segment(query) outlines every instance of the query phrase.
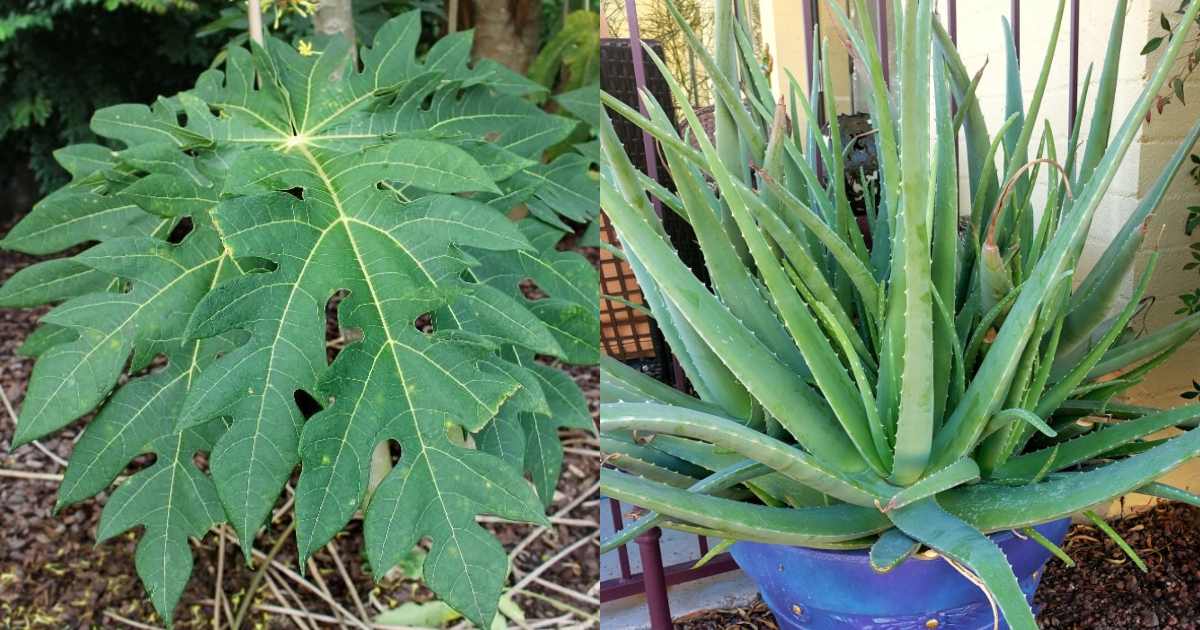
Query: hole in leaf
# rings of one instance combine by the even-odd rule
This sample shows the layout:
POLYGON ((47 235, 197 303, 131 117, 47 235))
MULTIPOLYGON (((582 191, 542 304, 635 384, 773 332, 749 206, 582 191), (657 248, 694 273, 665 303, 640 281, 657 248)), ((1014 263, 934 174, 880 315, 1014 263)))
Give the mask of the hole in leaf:
POLYGON ((178 126, 182 127, 186 127, 188 119, 187 114, 184 110, 180 110, 176 112, 176 118, 178 126))
POLYGON ((247 256, 249 257, 240 257, 236 259, 239 266, 244 273, 266 273, 277 270, 278 264, 274 261, 266 258, 247 256))
POLYGON ((431 92, 424 97, 421 102, 420 109, 423 111, 431 111, 434 98, 434 94, 431 92))
POLYGON ((192 456, 193 463, 197 469, 204 473, 208 473, 209 469, 209 458, 207 453, 197 452, 192 456))
POLYGON ((297 406, 306 420, 324 409, 321 404, 305 390, 299 389, 294 391, 294 400, 297 406))
POLYGON ((305 199, 304 198, 304 189, 301 187, 294 187, 283 191, 301 200, 305 199))
POLYGON ((420 332, 427 334, 432 334, 434 331, 433 318, 431 313, 426 313, 417 317, 414 321, 414 327, 420 332))
POLYGON ((176 225, 168 236, 167 241, 173 244, 181 243, 186 236, 191 232, 194 226, 190 217, 183 217, 176 225))
POLYGON ((531 301, 545 299, 547 296, 532 278, 526 278, 519 283, 520 289, 525 298, 531 301))
POLYGON ((325 336, 327 360, 331 364, 338 354, 350 341, 341 329, 338 317, 338 308, 343 299, 350 293, 343 289, 337 291, 328 299, 324 309, 325 319, 325 336))

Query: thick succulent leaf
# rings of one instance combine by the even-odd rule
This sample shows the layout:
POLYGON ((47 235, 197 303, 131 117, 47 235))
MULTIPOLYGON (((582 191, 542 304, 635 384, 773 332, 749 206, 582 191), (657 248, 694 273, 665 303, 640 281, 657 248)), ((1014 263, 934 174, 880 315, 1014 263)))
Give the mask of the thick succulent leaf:
POLYGON ((880 573, 886 573, 906 560, 920 548, 921 544, 898 529, 893 528, 883 532, 871 547, 869 554, 869 561, 872 569, 880 573))
POLYGON ((850 473, 840 470, 794 446, 781 442, 732 420, 687 409, 644 403, 607 404, 601 419, 601 431, 639 430, 674 435, 707 441, 769 466, 783 474, 804 484, 849 503, 866 506, 874 506, 876 502, 890 498, 897 490, 869 471, 850 473))
POLYGON ((601 471, 601 489, 606 496, 654 510, 670 518, 728 532, 740 539, 820 548, 827 545, 858 539, 888 529, 889 523, 882 514, 871 508, 843 504, 825 507, 795 508, 777 508, 733 501, 648 481, 623 473, 606 469, 601 471))
MULTIPOLYGON (((1192 429, 1144 452, 1119 461, 1083 472, 1055 473, 1043 482, 1021 485, 975 484, 948 491, 938 498, 946 509, 982 531, 995 531, 1039 524, 1076 513, 1098 503, 1137 489, 1158 478, 1188 460, 1200 454, 1200 430, 1192 429)), ((1195 416, 1195 408, 1189 408, 1195 416)))
POLYGON ((895 511, 891 517, 896 526, 909 536, 929 546, 948 558, 964 566, 978 576, 997 603, 1006 622, 1011 628, 1023 630, 1036 630, 1037 626, 1024 594, 1003 552, 990 540, 976 529, 942 509, 934 499, 929 498, 895 511))
MULTIPOLYGON (((744 459, 704 478, 688 487, 689 492, 716 494, 723 490, 770 473, 771 468, 748 459, 744 459)), ((661 523, 665 517, 655 512, 650 512, 640 517, 634 522, 626 525, 607 540, 602 541, 600 549, 604 553, 633 541, 639 535, 661 523)))
POLYGON ((601 182, 601 199, 626 248, 635 251, 672 305, 684 314, 704 340, 763 406, 807 447, 824 453, 829 460, 850 469, 864 469, 865 463, 844 433, 825 415, 820 402, 776 356, 769 348, 747 331, 716 297, 707 290, 671 251, 669 245, 658 235, 644 227, 644 223, 632 208, 605 182, 601 182))

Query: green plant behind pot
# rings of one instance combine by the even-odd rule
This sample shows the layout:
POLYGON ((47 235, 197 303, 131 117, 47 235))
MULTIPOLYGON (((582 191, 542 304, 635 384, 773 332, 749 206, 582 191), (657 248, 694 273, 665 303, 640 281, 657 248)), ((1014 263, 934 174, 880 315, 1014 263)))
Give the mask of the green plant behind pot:
MULTIPOLYGON (((1074 274, 1092 218, 1188 34, 1176 32, 1136 103, 1110 134, 1124 4, 1119 2, 1084 141, 1076 127, 1064 142, 1038 119, 1065 5, 1059 1, 1046 57, 1027 107, 1010 39, 1007 122, 992 135, 983 121, 973 81, 927 1, 909 0, 897 16, 896 78, 886 86, 867 6, 857 1, 857 24, 831 3, 867 76, 880 168, 879 195, 868 204, 869 247, 850 209, 836 118, 827 131, 816 124, 807 90, 793 79, 778 97, 753 61, 747 31, 727 0, 716 3, 716 54, 707 52, 671 8, 712 80, 716 103, 714 140, 707 138, 681 87, 651 50, 646 53, 667 77, 692 134, 680 137, 655 99, 643 93, 647 117, 604 94, 604 104, 655 136, 678 190, 674 195, 654 186, 633 168, 607 120, 600 131, 605 170, 600 194, 653 314, 691 382, 696 398, 674 391, 613 361, 602 363, 602 432, 612 469, 601 472, 605 494, 655 511, 603 546, 610 550, 655 523, 718 537, 825 548, 872 548, 872 560, 880 570, 896 565, 922 543, 978 575, 1013 628, 1037 627, 1004 555, 984 534, 1052 521, 1131 491, 1196 499, 1153 480, 1200 452, 1200 431, 1149 441, 1150 433, 1195 422, 1200 405, 1165 411, 1122 406, 1119 423, 1086 423, 1081 417, 1104 414, 1110 398, 1137 383, 1200 328, 1200 314, 1136 339, 1122 334, 1139 307, 1158 254, 1152 253, 1127 303, 1117 301, 1142 240, 1144 224, 1200 133, 1195 125, 1153 187, 1087 276, 1074 274), (712 285, 703 285, 673 250, 645 195, 647 191, 692 224, 712 285), (954 140, 960 128, 966 138, 967 195, 959 194, 954 140), (1045 197, 1031 194, 1038 177, 1046 179, 1045 197), (960 198, 970 218, 960 234, 960 198)), ((815 88, 831 85, 824 44, 815 51, 815 88)), ((823 89, 824 109, 836 111, 831 91, 823 89)), ((1182 23, 1190 23, 1200 9, 1193 3, 1182 23)))

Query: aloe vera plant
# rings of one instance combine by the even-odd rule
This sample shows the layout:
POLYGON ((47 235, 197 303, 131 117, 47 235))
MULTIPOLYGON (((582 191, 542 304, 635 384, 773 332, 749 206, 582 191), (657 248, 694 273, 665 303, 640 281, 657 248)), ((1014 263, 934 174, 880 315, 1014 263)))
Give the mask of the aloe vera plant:
POLYGON ((583 394, 567 374, 535 359, 539 354, 582 365, 597 361, 597 275, 584 256, 555 248, 565 232, 531 215, 515 221, 517 206, 580 220, 598 214, 594 183, 579 155, 547 165, 541 154, 571 133, 578 121, 545 113, 526 98, 544 89, 491 61, 470 64, 471 33, 449 35, 418 56, 419 12, 391 19, 358 55, 362 68, 344 72, 349 44, 335 38, 318 54, 304 55, 279 40, 230 49, 223 68, 203 73, 193 89, 147 105, 120 105, 97 112, 91 126, 113 146, 73 145, 56 153, 74 180, 39 203, 0 243, 4 248, 44 255, 100 241, 72 256, 39 263, 16 274, 0 290, 0 303, 11 308, 58 302, 22 348, 36 362, 12 440, 16 447, 56 431, 95 409, 70 459, 58 497, 57 510, 107 489, 136 455, 152 451, 157 459, 116 488, 102 513, 100 539, 144 526, 136 566, 157 610, 168 622, 192 571, 189 537, 202 537, 214 524, 230 522, 248 559, 256 536, 297 466, 294 520, 301 565, 362 509, 370 570, 381 577, 424 537, 432 541, 422 575, 443 600, 482 628, 491 623, 508 571, 501 543, 475 522, 479 513, 542 524, 562 465, 558 426, 592 427, 583 394), (326 306, 335 295, 343 349, 327 361, 326 306), (544 296, 533 301, 520 286, 531 278, 544 296), (393 468, 387 445, 394 441, 402 453, 393 468), (192 461, 198 451, 209 455, 207 472, 192 461))
MULTIPOLYGON (((1127 303, 1119 303, 1148 219, 1200 132, 1193 126, 1163 173, 1088 274, 1078 274, 1080 254, 1095 211, 1186 40, 1187 28, 1174 33, 1138 99, 1122 119, 1114 119, 1114 90, 1126 2, 1118 2, 1109 49, 1090 103, 1090 130, 1056 134, 1038 118, 1066 3, 1058 2, 1046 57, 1026 105, 1010 37, 1008 120, 990 133, 974 95, 975 82, 925 0, 896 3, 897 50, 877 51, 868 8, 857 0, 854 20, 830 2, 865 77, 880 167, 878 194, 868 205, 869 247, 849 208, 839 132, 817 126, 810 91, 790 77, 784 94, 774 95, 750 52, 747 29, 735 16, 732 0, 717 0, 716 51, 705 51, 676 11, 674 15, 713 82, 716 137, 708 139, 678 82, 651 50, 646 53, 661 69, 691 130, 681 137, 654 98, 643 92, 646 115, 605 94, 605 105, 655 136, 678 193, 650 185, 634 169, 608 123, 601 130, 604 165, 600 201, 617 231, 651 310, 696 393, 687 396, 613 361, 602 362, 601 429, 610 467, 602 472, 603 493, 653 511, 602 546, 609 550, 656 524, 729 539, 829 548, 868 548, 878 570, 892 568, 923 544, 977 575, 1013 628, 1035 629, 1034 617, 1004 556, 985 534, 1048 522, 1133 490, 1197 501, 1187 493, 1153 484, 1156 478, 1200 452, 1200 433, 1194 429, 1165 440, 1145 439, 1163 428, 1194 426, 1200 405, 1169 410, 1123 407, 1111 423, 1080 420, 1105 413, 1111 398, 1132 386, 1200 329, 1197 314, 1141 337, 1123 335, 1141 300, 1158 254, 1152 252, 1127 303), (650 206, 648 193, 692 224, 712 285, 703 284, 674 252, 650 206), (959 190, 954 137, 965 134, 966 191, 959 190), (895 59, 895 80, 885 84, 881 54, 895 59)), ((816 44, 814 89, 835 112, 824 43, 816 44)), ((1189 24, 1200 10, 1193 1, 1181 23, 1189 24)))

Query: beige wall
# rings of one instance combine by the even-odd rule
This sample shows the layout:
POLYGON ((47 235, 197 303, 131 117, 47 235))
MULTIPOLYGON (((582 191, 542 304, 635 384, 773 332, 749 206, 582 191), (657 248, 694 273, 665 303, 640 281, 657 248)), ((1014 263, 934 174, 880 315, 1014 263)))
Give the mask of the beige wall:
MULTIPOLYGON (((1200 106, 1172 103, 1161 116, 1155 116, 1132 145, 1095 217, 1081 271, 1087 271, 1155 180, 1189 128, 1200 114, 1200 106)), ((1190 259, 1186 249, 1191 241, 1182 231, 1187 206, 1200 204, 1200 191, 1185 172, 1178 176, 1148 227, 1147 247, 1158 246, 1161 256, 1149 293, 1158 298, 1146 321, 1152 330, 1178 318, 1173 312, 1179 304, 1176 296, 1200 285, 1200 275, 1180 269, 1190 259)), ((989 62, 977 92, 990 130, 1004 122, 1005 54, 1001 17, 1008 15, 1008 3, 979 0, 959 0, 959 49, 970 72, 989 62)), ((1159 55, 1141 56, 1140 49, 1150 36, 1159 34, 1158 19, 1160 10, 1170 14, 1179 4, 1173 0, 1131 0, 1125 26, 1114 109, 1118 116, 1129 110, 1156 64, 1159 55)), ((1166 407, 1182 404, 1179 394, 1189 388, 1191 378, 1200 378, 1200 341, 1194 340, 1126 396, 1131 402, 1166 407)), ((1022 81, 1027 106, 1049 41, 1053 20, 1053 4, 1024 2, 1021 29, 1022 81)), ((1065 15, 1040 117, 1050 120, 1061 155, 1067 134, 1068 33, 1065 15)), ((1107 46, 1112 14, 1111 3, 1086 1, 1080 16, 1080 82, 1089 63, 1094 63, 1093 95, 1107 46)), ((1192 462, 1163 480, 1200 493, 1200 462, 1192 462)), ((1200 82, 1195 77, 1187 83, 1187 94, 1200 101, 1200 82)), ((1139 495, 1126 500, 1126 507, 1144 502, 1139 495)), ((1083 130, 1090 121, 1090 110, 1085 112, 1083 130)), ((1143 252, 1140 270, 1148 252, 1143 252)))

